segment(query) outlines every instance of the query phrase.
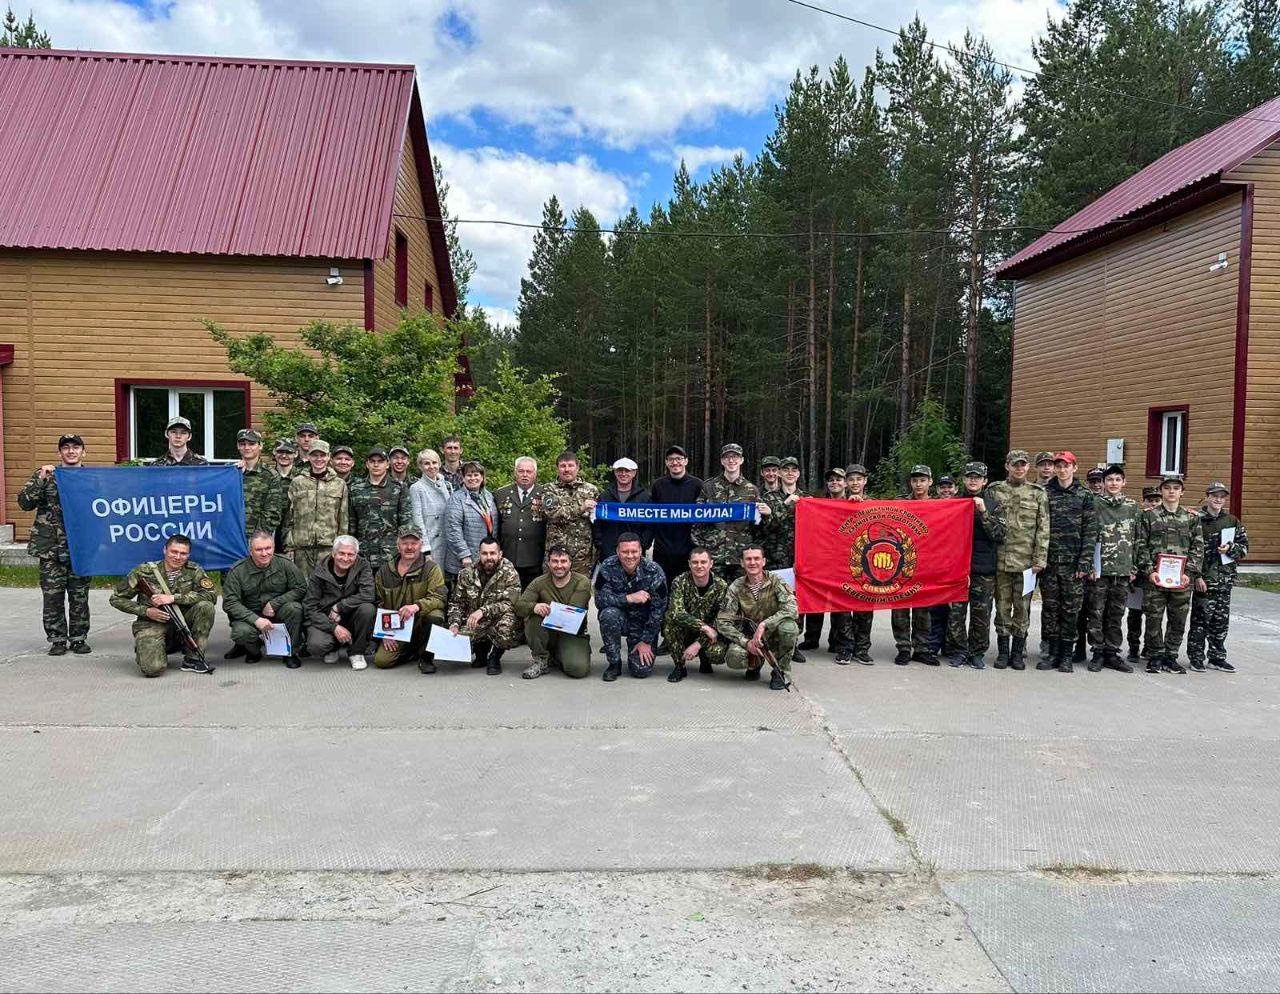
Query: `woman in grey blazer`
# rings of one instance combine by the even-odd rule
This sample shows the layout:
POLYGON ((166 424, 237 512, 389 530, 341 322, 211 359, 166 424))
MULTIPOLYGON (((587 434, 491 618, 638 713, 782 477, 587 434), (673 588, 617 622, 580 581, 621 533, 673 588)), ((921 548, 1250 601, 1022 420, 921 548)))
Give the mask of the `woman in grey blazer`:
POLYGON ((462 465, 464 487, 451 496, 445 510, 444 533, 444 557, 442 565, 448 579, 452 582, 463 569, 478 560, 479 544, 488 535, 498 536, 499 516, 496 502, 491 493, 485 486, 485 469, 480 463, 472 461, 462 465))
POLYGON ((423 532, 423 551, 432 555, 433 559, 443 567, 444 546, 443 529, 446 505, 454 489, 441 471, 441 459, 437 452, 428 448, 420 451, 416 460, 422 476, 409 487, 413 523, 423 532))

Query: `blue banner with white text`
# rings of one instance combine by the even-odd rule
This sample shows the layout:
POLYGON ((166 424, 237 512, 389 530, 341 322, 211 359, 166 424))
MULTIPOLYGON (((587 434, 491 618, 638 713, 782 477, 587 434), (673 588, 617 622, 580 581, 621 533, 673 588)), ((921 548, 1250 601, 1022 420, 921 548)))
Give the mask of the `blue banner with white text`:
POLYGON ((74 573, 80 576, 116 576, 126 574, 141 562, 162 559, 164 543, 174 534, 184 534, 192 540, 191 561, 207 569, 225 569, 246 556, 242 473, 234 466, 197 467, 89 467, 55 470, 74 573))
POLYGON ((595 505, 595 519, 603 521, 632 522, 652 525, 675 524, 697 524, 743 522, 757 522, 757 506, 750 502, 703 503, 687 504, 661 504, 637 502, 602 502, 595 505))

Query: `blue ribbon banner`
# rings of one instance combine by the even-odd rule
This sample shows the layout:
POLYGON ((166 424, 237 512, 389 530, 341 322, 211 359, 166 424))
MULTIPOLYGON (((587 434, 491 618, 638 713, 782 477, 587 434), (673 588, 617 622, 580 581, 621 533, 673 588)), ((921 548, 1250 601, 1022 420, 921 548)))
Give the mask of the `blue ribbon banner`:
POLYGON ((192 541, 191 561, 207 569, 225 569, 246 556, 242 475, 235 466, 208 467, 100 467, 56 470, 56 479, 66 528, 73 570, 79 576, 123 576, 141 562, 162 559, 164 542, 173 534, 186 534, 192 541))
POLYGON ((677 504, 600 502, 595 505, 595 519, 603 521, 630 522, 653 525, 674 524, 701 524, 757 521, 757 506, 750 502, 677 504))

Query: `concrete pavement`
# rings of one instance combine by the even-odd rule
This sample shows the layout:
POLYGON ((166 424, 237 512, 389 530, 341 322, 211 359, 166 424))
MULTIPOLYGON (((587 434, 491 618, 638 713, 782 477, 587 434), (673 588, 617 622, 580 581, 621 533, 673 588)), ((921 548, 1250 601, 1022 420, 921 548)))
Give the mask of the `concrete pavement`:
MULTIPOLYGON (((39 591, 0 589, 0 763, 6 787, 0 822, 0 989, 196 987, 379 989, 1004 989, 1242 990, 1280 987, 1280 957, 1268 935, 1280 901, 1280 700, 1280 596, 1237 589, 1230 646, 1239 674, 1016 673, 894 666, 886 616, 874 623, 875 667, 836 667, 823 651, 796 667, 796 692, 785 695, 721 672, 667 685, 668 660, 649 681, 585 679, 519 680, 527 650, 509 652, 502 677, 460 667, 357 672, 311 660, 295 672, 276 664, 221 663, 212 678, 174 671, 148 682, 132 664, 127 622, 94 591, 93 655, 47 658, 39 631, 39 591)), ((228 646, 220 619, 210 656, 228 646)))

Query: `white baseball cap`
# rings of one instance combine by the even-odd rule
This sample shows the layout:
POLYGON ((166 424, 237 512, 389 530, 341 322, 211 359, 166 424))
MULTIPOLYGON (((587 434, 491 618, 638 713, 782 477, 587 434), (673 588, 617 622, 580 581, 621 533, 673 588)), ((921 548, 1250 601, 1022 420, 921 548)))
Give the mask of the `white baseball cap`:
POLYGON ((615 470, 621 469, 634 471, 638 471, 638 464, 630 458, 624 457, 615 461, 612 467, 615 470))

